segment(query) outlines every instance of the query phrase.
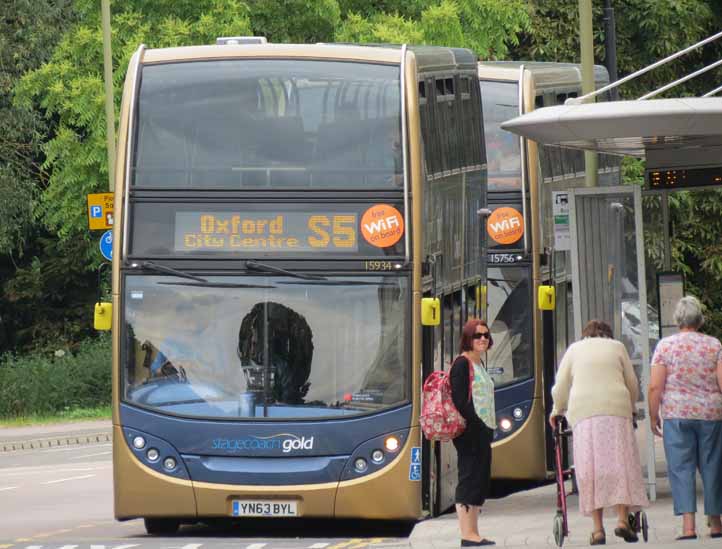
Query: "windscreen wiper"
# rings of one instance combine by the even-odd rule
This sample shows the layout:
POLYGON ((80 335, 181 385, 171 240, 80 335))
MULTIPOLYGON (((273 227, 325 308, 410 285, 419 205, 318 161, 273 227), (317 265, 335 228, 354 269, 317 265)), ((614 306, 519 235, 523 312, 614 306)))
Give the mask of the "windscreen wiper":
POLYGON ((294 272, 281 268, 251 260, 246 260, 245 264, 246 270, 280 274, 306 280, 312 280, 323 281, 328 280, 324 277, 319 275, 313 275, 294 272))
MULTIPOLYGON (((323 283, 317 285, 330 286, 377 286, 388 287, 397 286, 396 282, 382 282, 374 281, 352 280, 330 280, 324 279, 323 283)), ((278 284, 290 285, 301 284, 307 284, 305 283, 290 281, 283 281, 278 284)))
POLYGON ((204 283, 209 283, 206 279, 191 274, 186 272, 162 265, 147 261, 140 263, 140 267, 144 269, 175 276, 189 279, 204 283))
POLYGON ((276 286, 270 285, 251 284, 237 283, 215 282, 206 281, 202 282, 178 282, 162 281, 157 284, 164 285, 172 285, 179 286, 177 285, 199 287, 222 288, 260 289, 269 289, 276 288, 276 286))

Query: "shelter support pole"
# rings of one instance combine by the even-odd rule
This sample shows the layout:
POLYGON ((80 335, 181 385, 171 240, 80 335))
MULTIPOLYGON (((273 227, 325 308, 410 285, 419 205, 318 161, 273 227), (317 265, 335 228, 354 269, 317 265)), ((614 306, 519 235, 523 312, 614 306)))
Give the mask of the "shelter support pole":
POLYGON ((671 241, 670 220, 668 194, 665 190, 661 196, 662 224, 664 252, 663 257, 664 271, 671 271, 671 241))
POLYGON ((110 7, 110 0, 101 0, 101 7, 103 43, 104 67, 105 108, 106 114, 106 138, 108 162, 108 169, 109 191, 114 193, 115 157, 115 130, 114 109, 112 63, 111 38, 110 7))
MULTIPOLYGON (((582 91, 583 95, 593 92, 595 87, 594 72, 593 36, 592 15, 592 0, 579 0, 580 30, 579 28, 581 61, 582 69, 582 91)), ((590 187, 596 186, 597 182, 597 157, 596 153, 585 151, 585 186, 590 187)))

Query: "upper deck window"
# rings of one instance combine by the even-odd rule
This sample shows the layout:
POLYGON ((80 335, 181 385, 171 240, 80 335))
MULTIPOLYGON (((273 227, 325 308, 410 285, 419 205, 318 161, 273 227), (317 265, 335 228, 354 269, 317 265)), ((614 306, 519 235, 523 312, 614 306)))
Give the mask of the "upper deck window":
POLYGON ((488 173, 488 191, 521 191, 521 164, 519 138, 510 132, 501 129, 500 124, 519 115, 518 94, 518 86, 516 82, 507 82, 487 81, 481 80, 481 86, 488 173))
POLYGON ((400 136, 400 86, 398 66, 352 62, 256 59, 190 62, 147 66, 143 68, 138 102, 136 144, 133 157, 132 184, 140 188, 181 189, 331 188, 350 189, 400 189, 402 166, 400 136))

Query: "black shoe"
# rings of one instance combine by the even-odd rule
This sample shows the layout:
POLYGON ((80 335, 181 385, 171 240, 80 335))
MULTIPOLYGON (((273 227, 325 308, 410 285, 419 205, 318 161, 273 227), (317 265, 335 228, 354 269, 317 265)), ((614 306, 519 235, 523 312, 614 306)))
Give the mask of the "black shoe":
POLYGON ((493 540, 483 539, 479 541, 473 541, 461 539, 461 547, 469 547, 488 546, 497 545, 493 540))

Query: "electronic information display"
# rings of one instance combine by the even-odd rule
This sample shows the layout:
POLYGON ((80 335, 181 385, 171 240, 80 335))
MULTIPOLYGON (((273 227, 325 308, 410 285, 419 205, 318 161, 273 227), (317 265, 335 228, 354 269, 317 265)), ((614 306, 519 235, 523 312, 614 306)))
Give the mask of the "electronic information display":
POLYGON ((707 186, 722 185, 722 167, 706 167, 704 168, 696 168, 682 169, 678 168, 663 170, 646 170, 647 187, 651 190, 680 189, 707 186))
POLYGON ((173 248, 175 252, 209 252, 347 253, 359 253, 359 243, 366 249, 387 249, 395 246, 404 235, 404 220, 401 212, 389 204, 375 204, 362 211, 258 211, 175 211, 173 248))

